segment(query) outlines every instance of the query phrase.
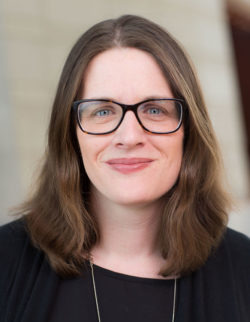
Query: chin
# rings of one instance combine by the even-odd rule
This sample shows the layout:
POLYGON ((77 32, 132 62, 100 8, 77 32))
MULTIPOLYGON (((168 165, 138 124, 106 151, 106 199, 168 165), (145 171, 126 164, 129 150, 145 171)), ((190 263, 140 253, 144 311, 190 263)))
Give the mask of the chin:
POLYGON ((166 193, 159 195, 151 195, 151 196, 143 194, 144 195, 138 195, 140 194, 133 193, 133 195, 125 195, 127 194, 109 196, 110 197, 106 196, 109 200, 115 204, 123 206, 132 207, 144 207, 158 203, 162 197, 166 193))

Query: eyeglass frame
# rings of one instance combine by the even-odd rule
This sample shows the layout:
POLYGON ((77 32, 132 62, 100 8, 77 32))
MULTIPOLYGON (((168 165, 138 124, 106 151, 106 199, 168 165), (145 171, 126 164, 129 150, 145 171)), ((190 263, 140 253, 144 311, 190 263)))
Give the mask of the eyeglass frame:
POLYGON ((169 134, 177 132, 180 128, 183 122, 184 107, 183 106, 185 102, 183 99, 173 98, 151 98, 153 99, 149 99, 141 101, 135 104, 123 104, 113 100, 105 99, 86 99, 78 100, 73 102, 72 107, 74 113, 77 121, 77 123, 80 128, 84 133, 92 135, 104 135, 112 133, 118 129, 122 122, 124 118, 127 111, 132 111, 141 127, 146 131, 153 134, 169 134), (95 101, 106 102, 113 103, 119 105, 122 109, 122 115, 120 120, 117 125, 113 130, 106 132, 97 133, 91 132, 84 130, 79 119, 78 111, 78 107, 81 103, 88 102, 92 102, 95 101), (157 132, 148 130, 142 123, 138 115, 137 111, 139 106, 150 101, 175 101, 179 103, 180 107, 180 119, 177 127, 175 130, 166 132, 157 132))

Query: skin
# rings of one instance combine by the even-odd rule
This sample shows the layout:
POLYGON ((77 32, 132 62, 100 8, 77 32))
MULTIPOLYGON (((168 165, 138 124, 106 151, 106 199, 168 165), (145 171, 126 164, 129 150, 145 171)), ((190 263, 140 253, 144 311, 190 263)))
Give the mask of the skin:
MULTIPOLYGON (((97 218, 101 236, 100 243, 93 248, 92 252, 93 260, 97 265, 123 273, 138 276, 160 278, 158 272, 163 262, 155 243, 159 220, 159 214, 162 204, 161 198, 174 184, 178 177, 182 160, 183 140, 183 127, 174 133, 165 135, 152 134, 142 129, 132 112, 128 111, 119 129, 110 134, 97 136, 84 133, 77 126, 77 136, 81 151, 84 166, 92 184, 91 192, 93 211, 97 218), (145 158, 150 160, 146 167, 140 167, 134 171, 128 165, 128 171, 122 167, 122 171, 110 165, 107 161, 118 158, 145 158)), ((84 88, 82 92, 82 99, 106 98, 127 104, 134 104, 150 97, 167 98, 173 98, 170 88, 158 65, 152 57, 147 53, 134 48, 114 48, 97 55, 90 63, 84 76, 84 88)))

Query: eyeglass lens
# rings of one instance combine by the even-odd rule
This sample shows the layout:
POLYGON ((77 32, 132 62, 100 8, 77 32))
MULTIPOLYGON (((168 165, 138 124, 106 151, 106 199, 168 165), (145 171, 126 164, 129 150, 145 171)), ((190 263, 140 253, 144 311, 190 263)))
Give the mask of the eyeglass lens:
MULTIPOLYGON (((176 131, 175 130, 179 127, 181 119, 181 103, 174 100, 154 100, 150 101, 144 102, 137 107, 137 114, 139 119, 144 128, 145 128, 151 132, 163 133, 176 131)), ((105 133, 114 130, 120 122, 123 115, 123 109, 119 104, 108 101, 96 101, 81 102, 78 107, 78 118, 82 128, 84 131, 98 134, 99 133, 105 133)))

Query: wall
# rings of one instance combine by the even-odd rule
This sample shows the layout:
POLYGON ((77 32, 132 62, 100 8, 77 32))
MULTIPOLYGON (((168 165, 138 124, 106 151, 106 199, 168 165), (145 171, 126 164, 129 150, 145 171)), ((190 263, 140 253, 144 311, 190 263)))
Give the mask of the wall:
MULTIPOLYGON (((197 68, 211 117, 221 145, 225 162, 225 166, 228 176, 228 184, 234 195, 244 205, 247 201, 249 190, 249 185, 244 133, 242 129, 242 123, 239 105, 238 87, 235 75, 229 35, 226 24, 223 2, 216 0, 192 0, 186 1, 176 0, 136 1, 92 0, 91 2, 75 0, 70 1, 48 0, 41 1, 35 0, 2 0, 1 7, 0 43, 1 47, 0 66, 3 71, 1 75, 1 121, 3 125, 0 139, 1 143, 1 163, 0 167, 1 183, 1 222, 8 221, 12 218, 6 217, 8 207, 13 205, 27 194, 30 184, 37 172, 40 160, 45 148, 46 132, 50 109, 62 66, 69 51, 75 41, 81 33, 97 21, 127 13, 138 14, 151 19, 167 28, 182 43, 189 53, 197 68)), ((237 224, 242 219, 236 219, 237 224)), ((245 225, 239 229, 244 230, 245 225)), ((250 232, 250 223, 248 228, 250 232)))

